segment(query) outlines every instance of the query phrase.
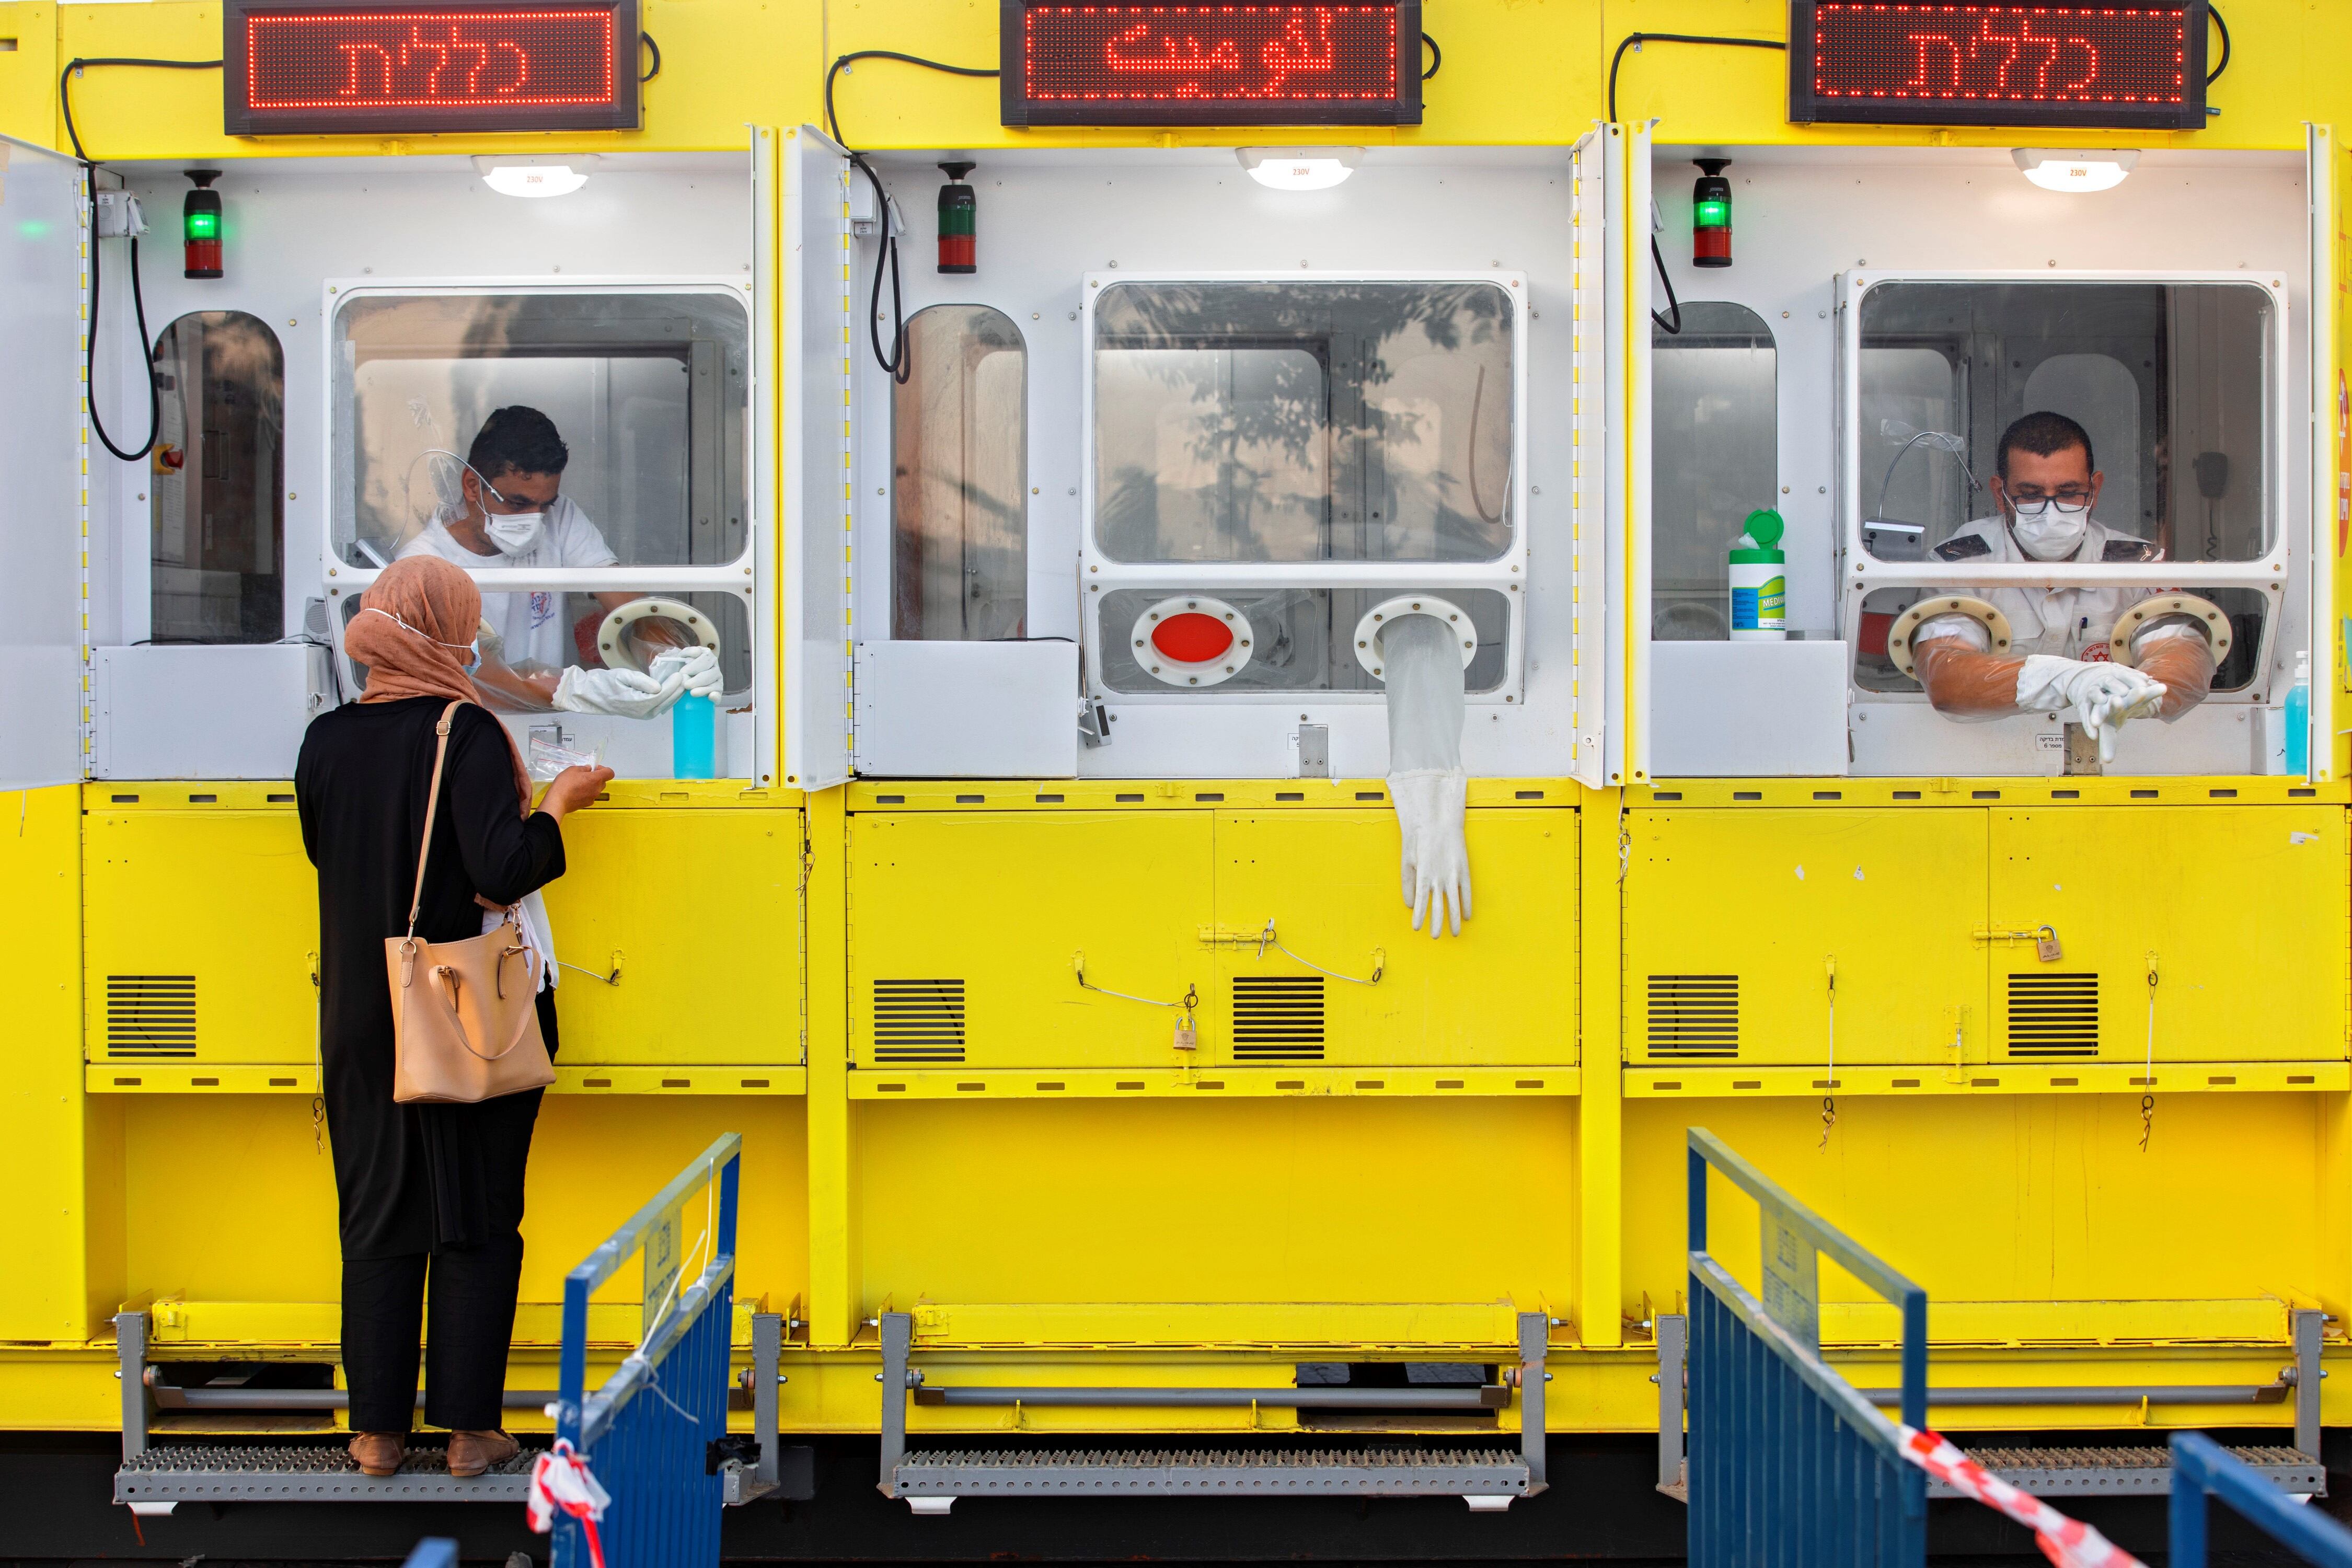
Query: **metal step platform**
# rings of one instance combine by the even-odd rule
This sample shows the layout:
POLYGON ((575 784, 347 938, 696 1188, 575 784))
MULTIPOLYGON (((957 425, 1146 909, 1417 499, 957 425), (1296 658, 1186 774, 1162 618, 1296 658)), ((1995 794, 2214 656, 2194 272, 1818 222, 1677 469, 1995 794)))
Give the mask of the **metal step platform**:
MULTIPOLYGON (((2052 1499, 2066 1496, 2155 1496, 2169 1494, 2172 1458, 2167 1447, 1972 1448, 1964 1451, 1985 1470, 2036 1496, 2052 1499)), ((2241 1447, 2226 1449, 2289 1495, 2326 1496, 2326 1468, 2316 1458, 2286 1447, 2241 1447)), ((1932 1499, 1960 1496, 1954 1489, 1931 1479, 1927 1493, 1932 1499)))
POLYGON ((448 1474, 446 1448, 413 1448, 398 1474, 384 1478, 363 1476, 342 1445, 266 1446, 205 1444, 152 1446, 122 1465, 115 1478, 114 1500, 142 1513, 162 1513, 182 1501, 467 1501, 520 1503, 525 1500, 535 1451, 530 1447, 477 1478, 457 1478, 448 1474))
POLYGON ((1418 1448, 1287 1450, 1213 1449, 956 1450, 910 1452, 893 1468, 893 1490, 925 1513, 920 1501, 962 1496, 1463 1496, 1475 1506, 1501 1507, 1538 1489, 1520 1455, 1503 1448, 1418 1448))
POLYGON ((1517 1315, 1520 1363, 1503 1385, 1454 1390, 1356 1390, 1305 1388, 1040 1388, 975 1384, 941 1387, 910 1366, 912 1315, 886 1311, 878 1322, 883 1364, 879 1489, 921 1515, 945 1515, 958 1497, 1461 1497, 1473 1511, 1498 1511, 1545 1489, 1543 1436, 1549 1317, 1541 1312, 1517 1315), (925 1405, 1202 1406, 1358 1407, 1391 1404, 1436 1409, 1497 1409, 1517 1391, 1521 1428, 1519 1447, 1418 1443, 1347 1448, 1291 1447, 907 1449, 908 1396, 925 1405))
MULTIPOLYGON (((115 1477, 113 1500, 142 1515, 169 1515, 180 1502, 287 1501, 404 1501, 521 1503, 537 1450, 527 1443, 520 1454, 477 1478, 450 1477, 445 1449, 417 1436, 400 1471, 390 1478, 362 1475, 341 1436, 296 1443, 280 1438, 247 1440, 157 1429, 159 1415, 167 1423, 183 1412, 216 1417, 228 1412, 328 1413, 344 1409, 348 1396, 341 1390, 174 1388, 147 1360, 149 1322, 144 1311, 130 1311, 115 1317, 122 1392, 122 1463, 115 1477)), ((751 1389, 757 1458, 728 1458, 720 1466, 725 1502, 734 1507, 771 1496, 801 1500, 814 1495, 814 1450, 780 1443, 778 1394, 783 1318, 759 1312, 752 1317, 752 1364, 742 1380, 751 1389)), ((508 1406, 534 1405, 554 1396, 509 1390, 508 1406)))

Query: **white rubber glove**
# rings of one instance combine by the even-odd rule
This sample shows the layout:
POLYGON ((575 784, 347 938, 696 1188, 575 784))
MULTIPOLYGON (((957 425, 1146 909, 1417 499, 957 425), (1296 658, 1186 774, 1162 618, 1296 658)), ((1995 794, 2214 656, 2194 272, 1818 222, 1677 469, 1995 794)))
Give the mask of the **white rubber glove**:
POLYGON ((634 671, 574 667, 565 668, 551 701, 555 709, 636 719, 650 718, 670 707, 685 689, 684 678, 674 675, 665 681, 634 671))
POLYGON ((1466 775, 1454 770, 1416 770, 1389 774, 1390 790, 1402 833, 1402 890, 1404 902, 1413 910, 1412 926, 1418 931, 1426 915, 1431 937, 1435 940, 1448 927, 1458 937, 1462 921, 1471 915, 1471 893, 1465 834, 1466 775))
POLYGON ((2102 763, 2114 761, 2116 733, 2126 720, 2154 713, 2167 693, 2166 686, 2127 666, 2109 661, 2080 661, 2034 654, 2024 659, 2018 677, 2017 703, 2021 709, 2065 710, 2068 721, 2080 723, 2099 742, 2102 763))
POLYGON ((651 662, 648 674, 657 682, 666 683, 674 675, 683 678, 685 693, 717 700, 722 692, 722 679, 717 653, 707 647, 698 644, 691 647, 667 649, 656 656, 651 662))

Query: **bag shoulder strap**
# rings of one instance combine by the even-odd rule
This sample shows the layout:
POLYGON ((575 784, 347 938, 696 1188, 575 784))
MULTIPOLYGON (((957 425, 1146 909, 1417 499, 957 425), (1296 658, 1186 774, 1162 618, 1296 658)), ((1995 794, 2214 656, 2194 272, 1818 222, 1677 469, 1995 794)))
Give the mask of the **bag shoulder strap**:
POLYGON ((415 925, 419 917, 429 847, 435 823, 448 742, 455 713, 464 703, 463 700, 452 700, 444 710, 436 726, 436 745, 434 767, 428 790, 428 802, 407 929, 407 939, 413 941, 415 925))

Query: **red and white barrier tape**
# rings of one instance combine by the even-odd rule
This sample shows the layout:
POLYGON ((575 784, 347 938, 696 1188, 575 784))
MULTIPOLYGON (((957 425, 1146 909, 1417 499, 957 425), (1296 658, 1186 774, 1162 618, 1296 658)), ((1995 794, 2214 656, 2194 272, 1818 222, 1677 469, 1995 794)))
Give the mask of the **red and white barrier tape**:
POLYGON ((1988 1472, 1941 1436, 1898 1425, 1903 1456, 1929 1474, 2032 1530, 2042 1552, 2057 1568, 2144 1568, 2136 1557, 2110 1542, 2097 1530, 2067 1517, 2039 1500, 1988 1472))
POLYGON ((612 1500, 590 1471, 585 1458, 575 1452, 568 1439, 558 1439, 552 1449, 538 1455, 531 1472, 527 1505, 530 1527, 535 1532, 547 1533, 552 1530, 554 1515, 559 1511, 578 1521, 585 1535, 593 1568, 605 1568, 598 1523, 612 1500))

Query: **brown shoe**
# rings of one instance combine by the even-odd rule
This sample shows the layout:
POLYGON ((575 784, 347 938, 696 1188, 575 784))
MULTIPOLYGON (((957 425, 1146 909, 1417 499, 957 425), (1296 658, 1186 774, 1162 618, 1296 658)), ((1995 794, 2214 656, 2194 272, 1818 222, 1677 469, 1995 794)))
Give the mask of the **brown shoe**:
POLYGON ((363 1475, 377 1478, 387 1478, 396 1475, 405 1457, 404 1434, 375 1432, 355 1434, 349 1442, 349 1452, 363 1475))
POLYGON ((468 1478, 481 1475, 492 1466, 514 1458, 519 1452, 519 1443, 501 1430, 461 1431, 451 1432, 447 1452, 448 1473, 453 1477, 468 1478))

